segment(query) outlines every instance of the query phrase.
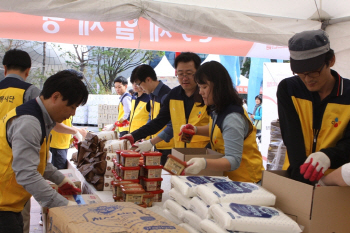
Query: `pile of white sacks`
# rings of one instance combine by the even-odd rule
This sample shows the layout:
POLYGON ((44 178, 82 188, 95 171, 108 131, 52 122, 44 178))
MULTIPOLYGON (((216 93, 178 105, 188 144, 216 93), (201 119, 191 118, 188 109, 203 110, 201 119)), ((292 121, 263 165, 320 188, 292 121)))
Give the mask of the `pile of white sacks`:
POLYGON ((196 233, 200 232, 207 233, 236 232, 282 233, 299 233, 301 230, 297 223, 280 211, 272 207, 275 203, 276 199, 275 195, 269 192, 260 186, 252 183, 235 182, 226 177, 194 176, 171 176, 171 182, 172 188, 169 192, 170 199, 164 202, 163 216, 186 229, 189 233, 196 233))

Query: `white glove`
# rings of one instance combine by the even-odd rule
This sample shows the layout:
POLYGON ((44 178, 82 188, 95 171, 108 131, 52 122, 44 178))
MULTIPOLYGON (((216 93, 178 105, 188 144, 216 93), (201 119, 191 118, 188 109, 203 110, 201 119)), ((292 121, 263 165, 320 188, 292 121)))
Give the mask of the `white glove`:
POLYGON ((67 207, 68 206, 72 206, 77 205, 77 203, 72 201, 68 201, 67 207))
POLYGON ((187 174, 197 174, 202 170, 206 168, 206 162, 205 158, 192 158, 187 162, 187 166, 184 171, 186 175, 187 174))
POLYGON ((73 134, 73 138, 74 136, 78 141, 78 143, 82 141, 83 139, 83 137, 79 131, 78 130, 76 134, 73 134))
POLYGON ((317 181, 321 179, 324 174, 324 173, 330 166, 330 160, 328 156, 325 153, 321 152, 316 152, 311 154, 310 154, 306 160, 303 165, 300 166, 300 173, 305 176, 304 177, 305 179, 309 179, 311 181, 317 181))
POLYGON ((181 133, 183 128, 185 127, 187 129, 192 129, 196 132, 194 133, 197 134, 197 127, 192 125, 193 124, 187 124, 185 125, 181 125, 180 129, 180 133, 181 133))
POLYGON ((108 124, 107 126, 106 124, 102 130, 103 131, 112 131, 115 127, 115 125, 113 124, 108 124))
POLYGON ((146 140, 146 141, 141 142, 134 145, 138 147, 135 151, 142 153, 142 152, 146 152, 151 151, 151 150, 153 146, 153 145, 150 140, 146 140))

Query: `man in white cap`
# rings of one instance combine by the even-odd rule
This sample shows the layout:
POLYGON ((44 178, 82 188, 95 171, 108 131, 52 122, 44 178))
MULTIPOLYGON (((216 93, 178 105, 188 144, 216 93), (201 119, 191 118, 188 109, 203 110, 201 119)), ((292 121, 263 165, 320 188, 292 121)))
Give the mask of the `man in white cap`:
POLYGON ((312 30, 295 34, 289 41, 290 59, 291 69, 295 76, 282 80, 278 87, 277 93, 279 118, 283 141, 287 148, 287 154, 283 168, 288 170, 291 178, 306 183, 311 183, 320 179, 323 175, 331 172, 344 164, 349 162, 350 154, 350 128, 349 124, 350 116, 350 80, 343 78, 335 71, 331 69, 335 63, 335 58, 334 51, 330 48, 330 44, 328 36, 324 30, 312 30))

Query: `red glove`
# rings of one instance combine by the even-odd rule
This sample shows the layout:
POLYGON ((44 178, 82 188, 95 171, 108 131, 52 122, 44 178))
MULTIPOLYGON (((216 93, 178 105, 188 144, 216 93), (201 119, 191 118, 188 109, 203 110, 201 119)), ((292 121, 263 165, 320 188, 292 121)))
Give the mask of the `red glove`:
POLYGON ((183 125, 180 127, 180 131, 179 136, 181 136, 182 132, 189 133, 187 132, 185 131, 187 130, 193 130, 195 135, 197 132, 197 127, 192 125, 193 124, 185 124, 187 125, 183 125))
POLYGON ((133 145, 134 143, 134 139, 132 135, 131 134, 127 134, 123 136, 120 138, 120 140, 125 139, 129 140, 130 144, 133 145))
POLYGON ((324 174, 324 173, 330 166, 330 160, 326 154, 322 152, 316 152, 311 154, 310 154, 306 160, 303 165, 300 166, 300 173, 305 176, 304 177, 305 179, 309 179, 311 181, 317 181, 321 179, 324 174))
POLYGON ((73 138, 73 144, 76 149, 78 149, 78 145, 79 141, 74 135, 73 138))
POLYGON ((123 127, 127 125, 129 125, 129 121, 125 119, 125 121, 124 119, 121 123, 120 121, 118 122, 119 121, 115 122, 115 125, 119 127, 123 127))
POLYGON ((77 188, 71 180, 66 177, 65 177, 63 181, 58 185, 58 192, 62 195, 75 195, 79 193, 81 193, 81 189, 77 188))

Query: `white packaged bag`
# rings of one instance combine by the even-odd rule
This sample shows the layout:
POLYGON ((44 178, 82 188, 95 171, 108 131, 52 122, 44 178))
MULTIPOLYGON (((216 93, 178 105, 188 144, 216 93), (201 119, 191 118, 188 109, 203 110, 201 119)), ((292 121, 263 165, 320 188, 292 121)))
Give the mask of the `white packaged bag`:
POLYGON ((111 140, 118 139, 118 133, 114 131, 103 131, 96 133, 96 134, 99 139, 111 140))
POLYGON ((168 209, 163 209, 163 213, 161 214, 159 214, 171 221, 174 222, 174 223, 179 225, 179 224, 183 222, 176 216, 171 213, 170 212, 168 209))
POLYGON ((272 207, 266 207, 254 205, 248 205, 233 203, 224 203, 212 205, 209 209, 210 214, 218 225, 225 229, 233 231, 243 231, 265 233, 300 233, 301 230, 297 223, 280 211, 272 207))
POLYGON ((107 152, 108 153, 116 153, 117 150, 127 150, 131 148, 131 145, 129 141, 127 140, 109 140, 105 142, 105 146, 104 148, 107 152))
POLYGON ((232 231, 227 231, 227 230, 222 228, 218 225, 215 223, 213 219, 205 219, 200 222, 201 231, 204 233, 230 233, 228 232, 235 233, 248 233, 250 232, 232 231))
POLYGON ((187 209, 190 209, 190 204, 191 198, 186 197, 184 196, 179 192, 173 188, 169 191, 169 197, 173 200, 187 209))
POLYGON ((164 209, 167 209, 170 213, 174 215, 182 221, 183 221, 183 215, 186 210, 186 209, 179 204, 172 200, 168 199, 169 200, 165 201, 163 205, 164 209))
POLYGON ((193 197, 190 201, 190 205, 189 209, 198 215, 200 218, 205 219, 209 218, 210 217, 209 212, 209 206, 197 197, 193 197))
POLYGON ((201 231, 201 229, 199 223, 203 220, 200 217, 193 212, 189 210, 185 210, 183 214, 183 218, 182 220, 183 222, 188 224, 192 227, 196 229, 197 231, 201 231))
POLYGON ((219 182, 200 185, 197 188, 197 196, 205 202, 206 204, 211 205, 221 203, 228 203, 232 202, 242 204, 258 205, 267 206, 274 206, 276 198, 276 196, 260 186, 253 183, 241 182, 230 181, 228 182, 219 182))
POLYGON ((189 225, 190 224, 184 223, 180 223, 182 224, 177 224, 182 227, 190 233, 201 233, 198 231, 194 228, 189 225))
POLYGON ((174 188, 179 192, 186 197, 192 197, 196 196, 196 189, 198 185, 203 184, 217 182, 229 181, 231 180, 227 177, 219 176, 172 176, 170 181, 171 183, 172 188, 174 188))

